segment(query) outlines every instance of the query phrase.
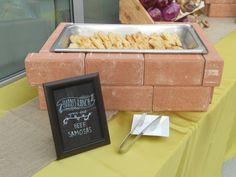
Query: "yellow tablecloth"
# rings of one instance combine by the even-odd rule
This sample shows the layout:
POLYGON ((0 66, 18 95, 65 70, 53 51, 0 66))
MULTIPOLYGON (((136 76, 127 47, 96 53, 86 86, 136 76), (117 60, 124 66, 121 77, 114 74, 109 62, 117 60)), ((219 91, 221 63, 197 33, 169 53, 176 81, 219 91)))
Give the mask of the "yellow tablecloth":
MULTIPOLYGON (((222 161, 236 155, 236 30, 216 45, 217 49, 225 60, 225 65, 223 79, 221 86, 215 89, 213 102, 210 106, 208 112, 202 113, 191 112, 179 113, 167 113, 171 119, 171 130, 169 138, 165 138, 143 137, 134 145, 130 151, 122 155, 118 154, 116 150, 120 142, 129 130, 133 113, 121 112, 116 115, 109 123, 109 127, 112 144, 59 161, 55 161, 37 173, 32 177, 220 177, 222 161)), ((0 115, 12 108, 23 103, 36 95, 36 89, 29 86, 24 78, 14 83, 0 89, 0 115)))
POLYGON ((123 177, 220 177, 222 164, 224 157, 229 158, 236 154, 236 31, 235 31, 215 46, 225 60, 225 65, 223 79, 221 86, 215 89, 213 101, 208 111, 203 113, 190 112, 178 113, 167 113, 170 117, 171 125, 170 138, 142 137, 127 153, 122 155, 117 153, 117 147, 130 128, 131 120, 133 113, 121 112, 116 115, 109 123, 109 127, 111 139, 111 145, 106 146, 87 152, 62 160, 53 162, 41 171, 34 175, 34 177, 123 177))
POLYGON ((0 116, 1 116, 10 110, 25 103, 26 102, 37 96, 37 90, 35 87, 31 87, 27 82, 26 78, 25 77, 13 83, 3 87, 0 87, 0 116))

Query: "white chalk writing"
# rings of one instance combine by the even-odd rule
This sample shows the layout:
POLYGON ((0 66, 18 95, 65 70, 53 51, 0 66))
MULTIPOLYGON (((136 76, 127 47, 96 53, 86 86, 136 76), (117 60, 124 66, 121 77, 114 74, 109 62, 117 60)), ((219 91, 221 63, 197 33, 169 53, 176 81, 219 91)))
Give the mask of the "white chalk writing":
POLYGON ((94 106, 95 104, 95 99, 94 94, 90 94, 92 95, 88 95, 79 97, 69 97, 63 98, 57 101, 57 104, 58 110, 60 114, 64 112, 64 111, 73 110, 78 110, 90 108, 94 106))
POLYGON ((92 129, 91 126, 87 126, 89 127, 85 127, 83 128, 77 129, 70 131, 67 132, 70 138, 76 137, 77 136, 86 135, 92 133, 92 129))
POLYGON ((69 113, 65 118, 63 121, 63 125, 67 125, 69 120, 76 120, 80 121, 81 118, 83 120, 81 121, 85 121, 89 120, 89 119, 92 114, 92 112, 87 113, 89 114, 82 114, 81 116, 79 112, 72 112, 74 113, 69 113))

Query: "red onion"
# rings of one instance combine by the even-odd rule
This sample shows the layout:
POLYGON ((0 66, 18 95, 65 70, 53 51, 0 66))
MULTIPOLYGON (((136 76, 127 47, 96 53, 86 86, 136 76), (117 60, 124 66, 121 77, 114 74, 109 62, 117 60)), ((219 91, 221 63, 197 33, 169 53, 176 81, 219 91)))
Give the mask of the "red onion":
POLYGON ((164 8, 168 5, 168 0, 156 0, 156 6, 161 9, 164 8))
POLYGON ((162 15, 161 11, 157 8, 151 8, 147 10, 149 11, 148 12, 150 16, 151 16, 154 21, 160 21, 162 19, 162 15))
POLYGON ((140 0, 141 3, 145 9, 148 9, 155 6, 156 4, 156 0, 140 0))
POLYGON ((174 2, 171 3, 171 4, 166 7, 162 10, 162 15, 164 19, 164 20, 169 21, 174 20, 178 15, 180 11, 180 5, 174 2))

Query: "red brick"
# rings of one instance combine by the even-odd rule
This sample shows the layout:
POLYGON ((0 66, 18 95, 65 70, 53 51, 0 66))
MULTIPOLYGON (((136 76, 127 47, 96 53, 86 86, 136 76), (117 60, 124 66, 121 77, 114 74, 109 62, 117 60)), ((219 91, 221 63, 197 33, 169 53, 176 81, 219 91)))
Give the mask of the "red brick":
POLYGON ((31 53, 26 57, 25 61, 26 75, 28 80, 31 85, 37 85, 42 84, 42 83, 51 81, 58 80, 74 76, 83 75, 84 73, 84 60, 85 54, 81 53, 38 53, 40 54, 35 53, 31 53))
POLYGON ((41 86, 38 86, 38 93, 39 103, 40 109, 45 110, 47 109, 47 107, 44 91, 43 86, 39 85, 41 86))
POLYGON ((211 87, 211 91, 210 104, 211 104, 213 99, 214 93, 214 87, 211 87))
POLYGON ((236 0, 205 0, 205 3, 210 4, 232 4, 236 3, 236 0))
POLYGON ((124 85, 122 86, 129 85, 143 85, 144 65, 144 59, 143 54, 134 54, 108 53, 91 53, 86 55, 85 63, 86 67, 86 73, 99 72, 100 77, 102 85, 124 85))
MULTIPOLYGON (((138 87, 131 87, 111 86, 103 86, 102 89, 103 97, 106 110, 110 110, 131 111, 152 111, 152 107, 153 87, 146 86, 138 87)), ((47 108, 46 101, 43 88, 42 86, 38 86, 38 93, 39 97, 40 109, 46 110, 47 108)))
POLYGON ((211 87, 154 87, 153 109, 155 111, 206 111, 208 107, 211 97, 211 87))
POLYGON ((102 88, 102 92, 105 106, 106 110, 125 111, 152 111, 153 93, 153 87, 149 86, 143 86, 137 87, 133 86, 103 86, 102 88))
POLYGON ((40 52, 50 52, 50 49, 56 40, 59 36, 62 31, 66 25, 70 24, 68 23, 60 23, 56 28, 52 34, 50 36, 41 49, 40 52))
POLYGON ((203 56, 205 59, 205 68, 203 82, 203 86, 216 86, 220 85, 221 80, 223 71, 224 62, 223 60, 218 53, 211 42, 210 43, 204 32, 200 27, 198 24, 193 24, 194 27, 201 39, 207 48, 208 49, 208 53, 203 55, 203 56))
POLYGON ((204 59, 202 55, 194 54, 146 54, 144 55, 145 59, 145 68, 144 85, 155 85, 178 86, 201 85, 202 83, 203 76, 204 70, 204 59))
POLYGON ((222 4, 211 4, 209 5, 208 16, 213 17, 235 17, 236 15, 236 3, 232 4, 226 4, 220 3, 222 4))

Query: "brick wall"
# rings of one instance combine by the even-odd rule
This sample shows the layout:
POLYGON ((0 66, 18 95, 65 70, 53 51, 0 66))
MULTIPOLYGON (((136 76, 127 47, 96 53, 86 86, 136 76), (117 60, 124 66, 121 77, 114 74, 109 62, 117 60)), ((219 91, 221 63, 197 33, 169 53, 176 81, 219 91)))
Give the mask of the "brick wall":
POLYGON ((206 15, 210 16, 211 17, 235 17, 236 15, 236 0, 205 0, 206 6, 206 15))

